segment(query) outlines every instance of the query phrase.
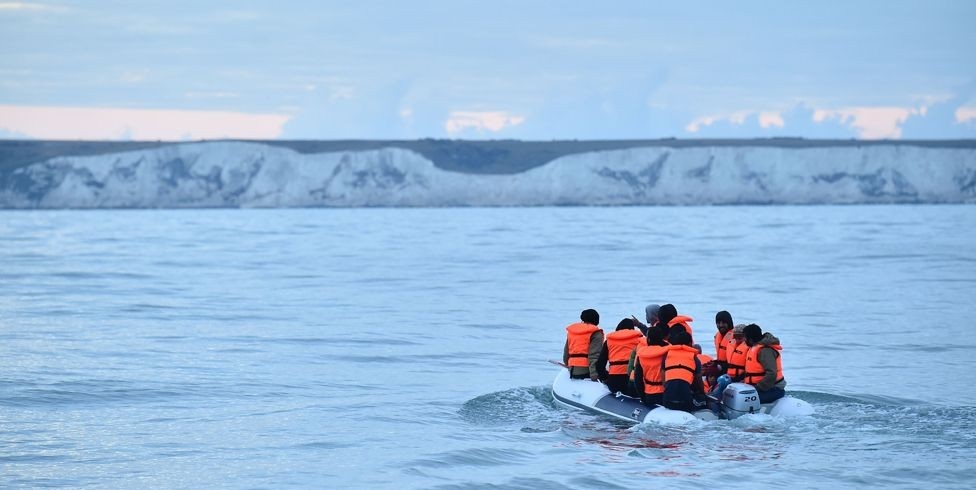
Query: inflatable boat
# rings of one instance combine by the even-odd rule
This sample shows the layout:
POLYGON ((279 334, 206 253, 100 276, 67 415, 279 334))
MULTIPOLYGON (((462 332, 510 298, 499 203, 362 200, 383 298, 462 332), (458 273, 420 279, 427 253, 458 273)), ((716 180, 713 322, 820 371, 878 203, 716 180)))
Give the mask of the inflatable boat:
POLYGON ((697 411, 693 413, 668 409, 660 406, 648 407, 635 398, 629 397, 620 393, 611 393, 605 384, 587 379, 581 380, 571 379, 567 369, 560 369, 553 383, 552 394, 555 401, 559 405, 609 416, 620 420, 637 423, 681 424, 698 419, 705 420, 734 419, 743 415, 761 413, 773 416, 803 416, 813 414, 814 410, 810 403, 787 395, 769 404, 760 404, 754 387, 744 383, 732 383, 727 386, 718 405, 717 413, 707 409, 697 411))

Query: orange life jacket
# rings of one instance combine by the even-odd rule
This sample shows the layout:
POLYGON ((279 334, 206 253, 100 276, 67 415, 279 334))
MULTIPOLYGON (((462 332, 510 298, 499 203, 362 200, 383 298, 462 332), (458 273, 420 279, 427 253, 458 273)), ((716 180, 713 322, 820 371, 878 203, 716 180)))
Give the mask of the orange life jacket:
POLYGON ((720 362, 725 362, 728 356, 728 339, 731 339, 732 334, 731 328, 724 334, 720 331, 716 331, 714 338, 716 357, 720 362))
POLYGON ((737 343, 734 337, 733 329, 730 329, 721 340, 719 347, 717 359, 721 362, 728 363, 729 359, 733 350, 737 343))
POLYGON ((589 347, 592 334, 601 330, 595 325, 579 322, 570 325, 566 327, 567 332, 568 350, 569 357, 567 366, 571 367, 589 367, 589 347))
POLYGON ((656 394, 664 392, 663 380, 661 370, 662 358, 668 353, 670 346, 643 345, 637 348, 637 356, 643 370, 644 394, 656 394))
POLYGON ((679 324, 683 326, 688 334, 693 338, 693 334, 691 326, 691 322, 693 322, 693 318, 689 316, 683 315, 678 315, 668 322, 668 326, 672 327, 679 324))
POLYGON ((672 345, 664 360, 664 382, 675 380, 686 381, 689 385, 693 383, 697 371, 696 366, 696 359, 699 354, 695 348, 685 345, 672 345))
POLYGON ((608 374, 613 375, 618 375, 627 374, 627 366, 629 362, 632 351, 639 345, 645 343, 644 337, 639 331, 632 329, 625 329, 612 332, 606 335, 606 341, 608 352, 608 360, 609 365, 608 374))
POLYGON ((777 344, 773 345, 764 345, 758 344, 751 347, 748 352, 745 364, 745 378, 743 382, 754 385, 760 382, 765 376, 765 370, 758 359, 759 351, 763 348, 773 348, 776 354, 776 383, 785 380, 783 373, 780 353, 782 349, 781 345, 777 344))
POLYGON ((746 359, 749 349, 744 340, 737 343, 732 349, 729 354, 727 366, 727 373, 730 377, 735 378, 742 375, 745 370, 746 359))
MULTIPOLYGON (((713 361, 713 357, 701 353, 697 355, 697 357, 703 367, 707 363, 713 361)), ((710 385, 703 373, 701 377, 706 393, 710 392, 710 385)))

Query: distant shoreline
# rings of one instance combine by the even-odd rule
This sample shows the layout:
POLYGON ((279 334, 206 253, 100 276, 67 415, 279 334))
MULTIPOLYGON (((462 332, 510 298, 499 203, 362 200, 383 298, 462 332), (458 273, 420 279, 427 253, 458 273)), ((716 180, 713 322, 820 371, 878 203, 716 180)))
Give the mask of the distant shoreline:
POLYGON ((907 140, 809 139, 792 137, 745 139, 679 139, 673 138, 630 140, 553 140, 549 141, 424 139, 410 140, 250 140, 233 139, 182 141, 97 141, 0 139, 0 175, 34 163, 62 156, 89 156, 156 148, 173 145, 227 141, 255 143, 287 148, 303 154, 372 150, 392 147, 415 151, 431 161, 439 168, 451 171, 476 174, 511 174, 525 171, 570 154, 644 147, 666 147, 679 148, 702 147, 769 147, 791 149, 838 147, 900 146, 936 148, 976 148, 976 139, 930 140, 907 140))

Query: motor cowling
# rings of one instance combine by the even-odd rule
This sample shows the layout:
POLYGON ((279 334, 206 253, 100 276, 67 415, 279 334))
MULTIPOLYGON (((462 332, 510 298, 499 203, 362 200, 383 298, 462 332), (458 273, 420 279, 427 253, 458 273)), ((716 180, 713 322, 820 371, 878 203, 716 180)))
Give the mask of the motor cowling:
POLYGON ((761 408, 758 393, 754 386, 743 383, 731 383, 724 389, 722 397, 722 409, 727 419, 733 419, 746 414, 755 413, 759 413, 761 408))

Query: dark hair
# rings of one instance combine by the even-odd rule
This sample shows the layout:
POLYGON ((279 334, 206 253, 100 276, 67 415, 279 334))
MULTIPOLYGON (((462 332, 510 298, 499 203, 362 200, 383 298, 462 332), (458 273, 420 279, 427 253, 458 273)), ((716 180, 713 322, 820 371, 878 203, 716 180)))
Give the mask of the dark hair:
POLYGON ((754 323, 745 326, 743 330, 743 334, 744 338, 753 342, 758 342, 763 337, 763 333, 761 327, 754 323))
POLYGON ((692 337, 682 328, 680 329, 673 329, 669 337, 669 340, 672 345, 686 345, 690 346, 692 342, 692 337))
POLYGON ((666 325, 674 318, 677 316, 677 311, 674 305, 668 303, 660 307, 658 314, 659 323, 666 325))
POLYGON ((617 324, 616 330, 621 330, 634 329, 634 321, 630 318, 624 318, 617 324))
POLYGON ((647 332, 647 345, 653 345, 662 346, 667 344, 664 341, 664 333, 662 329, 656 328, 649 328, 647 332))
POLYGON ((731 329, 734 325, 733 320, 731 314, 727 311, 723 310, 718 312, 715 317, 715 322, 724 321, 731 329))
POLYGON ((599 315, 597 311, 593 309, 586 309, 581 312, 580 318, 582 322, 595 325, 599 325, 599 315))

